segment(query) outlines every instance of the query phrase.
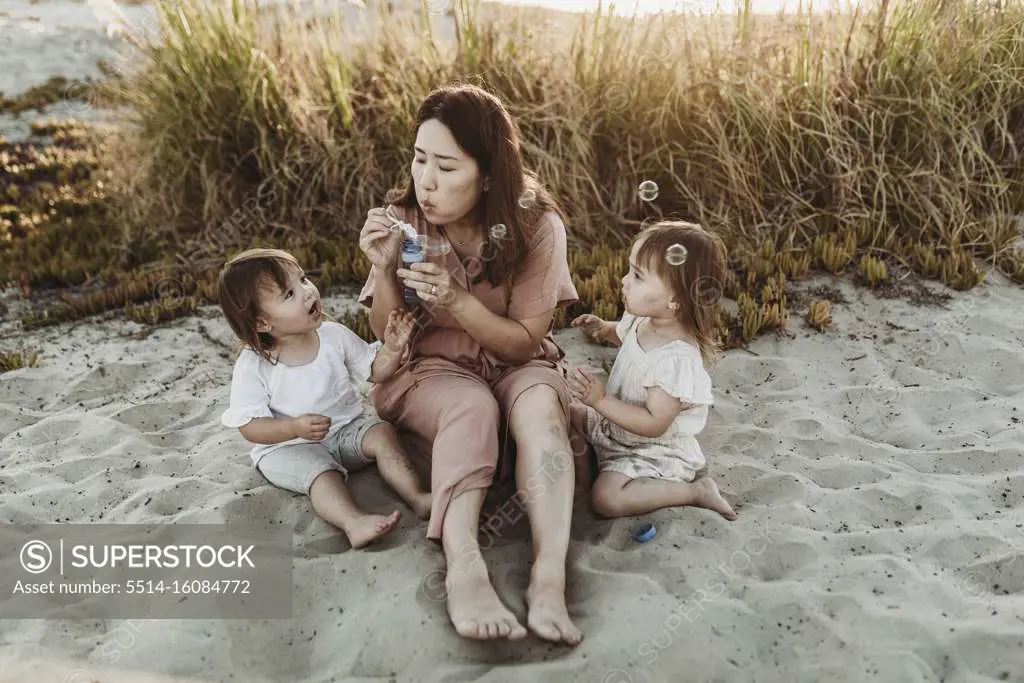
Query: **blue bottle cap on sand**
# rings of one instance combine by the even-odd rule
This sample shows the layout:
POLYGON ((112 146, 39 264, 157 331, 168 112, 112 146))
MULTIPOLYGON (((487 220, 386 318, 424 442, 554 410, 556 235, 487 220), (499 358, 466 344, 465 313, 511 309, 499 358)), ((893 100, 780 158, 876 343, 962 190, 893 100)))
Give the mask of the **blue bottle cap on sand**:
POLYGON ((634 538, 637 542, 644 543, 649 541, 655 537, 656 533, 656 528, 654 524, 646 524, 637 529, 634 534, 634 538))

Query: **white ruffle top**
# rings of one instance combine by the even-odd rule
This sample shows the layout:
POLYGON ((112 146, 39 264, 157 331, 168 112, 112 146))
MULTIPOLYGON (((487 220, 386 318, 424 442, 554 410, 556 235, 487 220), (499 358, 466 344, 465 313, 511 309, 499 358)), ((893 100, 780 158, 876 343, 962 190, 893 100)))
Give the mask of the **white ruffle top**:
POLYGON ((675 340, 647 351, 641 347, 637 338, 637 328, 645 319, 625 313, 615 329, 622 343, 605 390, 623 402, 635 405, 646 405, 648 388, 657 386, 669 394, 693 406, 680 412, 662 436, 646 437, 634 434, 611 422, 592 409, 588 409, 588 438, 595 447, 601 470, 619 471, 633 477, 648 476, 686 481, 692 481, 697 471, 705 466, 705 458, 695 437, 706 425, 709 406, 713 404, 711 379, 705 369, 699 347, 681 340, 675 340))
MULTIPOLYGON (((325 440, 348 423, 362 415, 363 405, 358 384, 368 381, 372 364, 381 343, 369 344, 342 324, 325 320, 317 330, 320 343, 317 356, 307 363, 296 365, 268 362, 250 348, 244 349, 237 359, 233 370, 228 409, 222 414, 221 421, 225 427, 240 428, 255 418, 268 417, 281 418, 298 416, 309 413, 324 415, 332 419, 330 429, 325 440)), ((312 442, 298 438, 272 445, 256 444, 251 453, 254 466, 267 453, 286 445, 312 442)))

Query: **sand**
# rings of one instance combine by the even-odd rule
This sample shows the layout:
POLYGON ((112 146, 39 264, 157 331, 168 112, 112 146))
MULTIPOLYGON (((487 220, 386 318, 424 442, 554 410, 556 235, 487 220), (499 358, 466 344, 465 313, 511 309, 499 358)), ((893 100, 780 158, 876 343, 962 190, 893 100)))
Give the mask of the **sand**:
MULTIPOLYGON (((351 551, 343 537, 314 516, 306 499, 270 487, 250 468, 246 442, 218 423, 228 397, 230 332, 214 307, 150 332, 116 314, 27 333, 13 319, 25 304, 8 290, 0 347, 41 349, 41 367, 0 374, 0 521, 15 522, 208 523, 267 520, 295 528, 294 619, 250 621, 0 620, 0 682, 175 681, 602 681, 1024 681, 1024 490, 1020 422, 1024 415, 1024 290, 990 276, 993 283, 932 306, 876 297, 868 291, 822 277, 795 285, 802 292, 826 286, 848 302, 834 305, 835 330, 818 334, 794 316, 788 338, 769 336, 728 354, 713 371, 716 404, 701 440, 717 482, 741 516, 732 524, 702 509, 663 510, 642 519, 599 520, 578 500, 570 550, 570 611, 587 635, 575 651, 536 640, 484 644, 462 641, 452 631, 436 590, 441 553, 424 538, 425 529, 369 471, 353 478, 357 498, 367 509, 404 511, 399 528, 389 539, 367 551, 351 551), (657 525, 658 537, 643 546, 630 539, 631 530, 647 520, 657 525), (116 643, 117 663, 102 657, 116 643)), ((523 519, 482 540, 498 591, 522 619, 530 555, 527 524, 523 519)), ((586 343, 575 329, 556 335, 573 364, 600 368, 616 351, 586 343)), ((351 292, 325 298, 327 312, 354 306, 351 292)))
MULTIPOLYGON (((460 640, 450 628, 436 586, 442 559, 424 529, 370 471, 353 478, 357 498, 368 509, 405 511, 400 527, 387 541, 366 551, 351 551, 341 535, 313 516, 306 499, 269 487, 251 468, 245 441, 218 423, 229 392, 231 334, 214 307, 151 332, 114 314, 27 333, 15 322, 24 305, 11 291, 0 294, 0 348, 40 349, 41 367, 0 374, 0 523, 174 523, 273 522, 295 529, 294 620, 6 620, 0 594, 0 683, 283 681, 585 681, 615 683, 658 681, 1024 681, 1024 474, 1019 423, 1024 416, 1024 290, 991 276, 991 284, 930 307, 886 298, 823 277, 796 285, 802 291, 831 286, 847 301, 833 307, 836 329, 821 335, 794 317, 787 338, 761 337, 747 351, 731 351, 713 371, 716 405, 701 440, 717 482, 741 515, 733 524, 702 510, 666 510, 639 519, 599 520, 578 500, 570 550, 570 611, 587 635, 576 650, 550 646, 531 636, 523 642, 481 644, 460 640), (657 538, 640 546, 629 535, 643 521, 657 524, 657 538)), ((95 60, 112 57, 120 42, 97 2, 5 0, 0 13, 0 90, 11 97, 51 76, 96 77, 95 60)), ((531 551, 524 518, 481 539, 498 590, 521 619, 531 551)), ((87 107, 59 102, 41 115, 0 116, 0 132, 12 141, 26 138, 30 121, 51 116, 103 117, 87 107)), ((573 364, 598 368, 611 363, 615 350, 589 345, 571 329, 556 335, 573 364)), ((129 30, 147 26, 152 8, 121 5, 129 30)), ((351 292, 326 298, 327 310, 338 313, 354 304, 351 292)))

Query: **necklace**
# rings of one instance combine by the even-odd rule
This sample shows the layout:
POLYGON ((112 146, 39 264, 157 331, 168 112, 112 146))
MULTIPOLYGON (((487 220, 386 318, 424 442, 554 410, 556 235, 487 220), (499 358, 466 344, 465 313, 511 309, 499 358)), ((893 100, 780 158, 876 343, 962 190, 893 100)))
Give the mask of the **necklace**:
POLYGON ((454 240, 449 236, 445 227, 440 225, 442 231, 445 236, 449 241, 453 241, 457 246, 462 247, 466 244, 465 240, 454 240))

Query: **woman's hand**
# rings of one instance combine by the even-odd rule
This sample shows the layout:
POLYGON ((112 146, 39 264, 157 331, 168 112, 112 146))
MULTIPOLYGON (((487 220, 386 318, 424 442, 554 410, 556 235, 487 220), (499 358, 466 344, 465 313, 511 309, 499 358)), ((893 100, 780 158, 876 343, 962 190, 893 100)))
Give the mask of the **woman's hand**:
POLYGON ((417 291, 420 298, 430 306, 451 309, 457 306, 468 293, 444 268, 437 264, 428 262, 411 263, 411 269, 399 268, 396 273, 405 285, 417 291))
POLYGON ((408 311, 400 311, 396 309, 390 312, 385 329, 383 342, 385 347, 390 351, 396 353, 404 351, 412 336, 415 324, 415 317, 408 311))
POLYGON ((597 316, 592 314, 584 314, 572 320, 571 326, 575 328, 582 328, 583 332, 589 337, 595 340, 599 338, 605 324, 604 320, 597 316))
POLYGON ((399 261, 402 236, 401 230, 394 228, 392 220, 387 216, 383 207, 378 207, 370 210, 359 237, 359 247, 367 257, 371 264, 384 271, 393 271, 399 261))
POLYGON ((606 395, 605 387, 603 382, 580 368, 576 368, 576 374, 570 374, 568 378, 572 394, 577 398, 588 405, 595 408, 606 395))

